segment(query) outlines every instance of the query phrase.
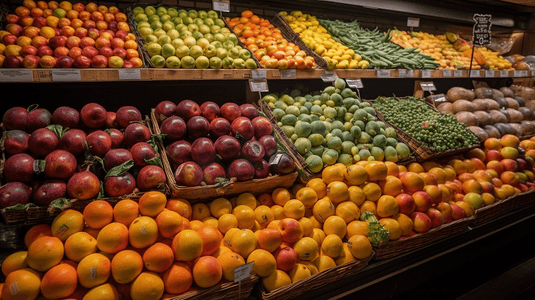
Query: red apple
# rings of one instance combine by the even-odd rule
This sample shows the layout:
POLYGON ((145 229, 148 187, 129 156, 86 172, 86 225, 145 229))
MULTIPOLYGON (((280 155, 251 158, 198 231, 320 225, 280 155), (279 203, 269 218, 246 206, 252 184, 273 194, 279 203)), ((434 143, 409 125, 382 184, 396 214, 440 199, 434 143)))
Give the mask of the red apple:
POLYGON ((193 161, 199 164, 199 165, 203 165, 207 164, 211 162, 215 159, 216 150, 213 142, 209 138, 201 137, 195 140, 192 144, 191 148, 192 148, 191 156, 193 161))
POLYGON ((228 135, 224 135, 219 137, 214 144, 217 154, 224 160, 232 160, 236 158, 240 155, 241 151, 241 145, 238 139, 232 136, 228 135))
POLYGON ((58 145, 58 149, 66 150, 76 156, 82 155, 86 151, 85 145, 87 136, 85 132, 79 129, 74 128, 66 131, 61 137, 58 145))
POLYGON ((67 55, 68 56, 63 56, 59 57, 56 63, 56 67, 59 68, 70 68, 72 67, 74 63, 74 59, 71 57, 67 55))
POLYGON ((220 108, 218 104, 212 101, 206 101, 202 103, 200 107, 201 111, 201 115, 206 118, 209 122, 211 122, 220 115, 220 108))
POLYGON ((249 118, 251 120, 259 116, 258 111, 258 110, 253 104, 249 103, 245 103, 241 105, 240 106, 239 105, 241 117, 242 116, 249 118))
POLYGON ((80 113, 80 117, 83 124, 90 128, 99 128, 103 127, 106 123, 107 115, 107 111, 104 107, 97 103, 88 103, 82 107, 80 113))
POLYGON ((176 111, 176 114, 185 120, 186 122, 190 119, 195 116, 200 116, 201 114, 200 106, 195 102, 191 100, 183 100, 178 103, 176 111))
POLYGON ((230 123, 227 119, 219 117, 214 119, 210 122, 209 134, 211 138, 215 140, 224 135, 229 135, 231 131, 231 125, 230 123))
POLYGON ((56 58, 65 57, 63 56, 68 56, 70 51, 67 47, 61 46, 54 49, 54 55, 56 58))
POLYGON ((303 237, 303 229, 301 223, 294 219, 290 218, 284 218, 278 222, 277 228, 281 233, 283 242, 290 243, 295 243, 303 237))
POLYGON ((264 135, 258 139, 258 141, 262 146, 264 148, 265 154, 264 158, 267 159, 270 157, 278 151, 278 145, 276 140, 274 136, 270 135, 264 135))
POLYGON ((226 119, 231 123, 237 118, 241 116, 241 112, 240 107, 238 104, 231 102, 227 102, 220 107, 220 116, 226 119))
POLYGON ((203 178, 203 172, 200 166, 194 162, 190 161, 182 163, 176 170, 175 173, 175 178, 178 185, 187 186, 198 186, 202 182, 203 178))
POLYGON ((83 55, 78 55, 74 60, 73 66, 77 68, 89 68, 91 65, 91 59, 83 55))
POLYGON ((254 136, 258 139, 265 135, 271 135, 273 130, 273 128, 271 122, 267 118, 262 116, 258 116, 251 120, 254 128, 254 136))
POLYGON ((194 116, 189 119, 186 124, 188 137, 189 136, 192 140, 198 139, 197 138, 209 136, 208 135, 210 127, 210 124, 208 120, 202 116, 198 115, 200 116, 194 116))
POLYGON ((35 68, 39 67, 39 63, 40 59, 38 56, 29 54, 27 55, 25 55, 23 60, 22 65, 25 68, 35 68))
POLYGON ((220 182, 221 178, 226 180, 226 173, 224 167, 219 164, 215 162, 214 162, 205 166, 203 170, 203 181, 208 185, 214 185, 220 182))
POLYGON ((233 120, 231 124, 231 134, 239 139, 248 140, 252 139, 254 135, 254 128, 252 122, 248 118, 244 117, 239 117, 233 120))
POLYGON ((94 68, 106 68, 108 64, 108 58, 102 55, 97 55, 93 57, 91 61, 91 66, 94 68))
POLYGON ((399 208, 399 212, 404 214, 406 215, 410 215, 415 210, 416 206, 414 199, 410 194, 405 193, 401 193, 395 197, 395 199, 398 204, 399 208))
POLYGON ((255 170, 253 165, 252 164, 252 163, 245 159, 237 159, 233 161, 232 161, 228 167, 227 174, 229 178, 235 177, 238 181, 245 181, 253 179, 255 174, 255 170))

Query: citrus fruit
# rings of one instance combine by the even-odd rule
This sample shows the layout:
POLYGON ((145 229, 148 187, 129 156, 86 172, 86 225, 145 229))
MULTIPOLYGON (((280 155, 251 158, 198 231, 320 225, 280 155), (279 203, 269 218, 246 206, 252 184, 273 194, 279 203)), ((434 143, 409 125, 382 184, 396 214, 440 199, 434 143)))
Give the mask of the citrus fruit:
POLYGON ((165 238, 172 238, 182 229, 183 225, 183 218, 178 213, 171 210, 165 209, 158 215, 155 219, 158 229, 160 235, 165 238))
POLYGON ((220 254, 217 258, 217 259, 222 268, 223 276, 226 280, 230 281, 234 281, 234 270, 235 268, 245 264, 245 261, 243 257, 235 252, 230 251, 220 254))
POLYGON ((28 268, 17 270, 12 272, 6 276, 1 293, 3 299, 36 299, 40 292, 40 288, 41 276, 38 272, 32 269, 28 268))
POLYGON ((208 288, 213 286, 219 283, 223 275, 221 266, 216 258, 211 256, 202 256, 195 261, 192 272, 194 281, 199 287, 204 288, 208 288))
POLYGON ((303 238, 296 242, 294 246, 293 247, 300 261, 311 261, 315 259, 319 253, 319 247, 317 241, 310 237, 303 237, 303 238))
POLYGON ((102 284, 106 282, 111 274, 111 263, 109 259, 104 255, 100 253, 94 253, 87 256, 80 261, 77 267, 78 278, 80 285, 86 288, 92 288, 102 284))
POLYGON ((189 290, 193 283, 193 277, 191 268, 186 263, 182 262, 175 262, 172 266, 165 271, 162 276, 162 279, 164 283, 165 292, 171 294, 178 295, 183 293, 189 290))
POLYGON ((83 258, 88 255, 97 252, 97 239, 92 236, 86 232, 77 232, 70 236, 65 242, 64 246, 65 250, 65 254, 67 258, 73 261, 78 262, 83 258))
POLYGON ((202 253, 203 243, 202 237, 200 235, 197 231, 191 229, 187 229, 180 232, 173 238, 172 245, 172 249, 174 253, 176 261, 191 261, 201 256, 202 253))
POLYGON ((47 271, 43 276, 41 280, 41 292, 45 298, 50 299, 58 299, 65 298, 71 295, 76 289, 78 285, 78 280, 77 273, 76 269, 72 265, 64 263, 60 263, 47 271))
POLYGON ((343 249, 343 244, 342 240, 338 235, 334 234, 328 234, 323 241, 321 247, 322 254, 334 258, 338 257, 341 253, 343 249))
POLYGON ((149 271, 160 273, 165 271, 173 264, 174 260, 174 253, 171 247, 161 242, 157 242, 145 250, 142 257, 145 268, 149 271))
POLYGON ((138 203, 130 199, 123 199, 116 203, 113 209, 113 218, 115 222, 121 223, 128 227, 132 222, 135 218, 139 217, 139 207, 138 203))
POLYGON ((288 285, 292 283, 290 276, 285 272, 277 269, 277 270, 270 275, 266 277, 262 278, 262 284, 265 289, 269 292, 282 287, 288 285))
POLYGON ((142 272, 132 281, 131 285, 130 294, 133 300, 159 300, 162 296, 164 292, 164 282, 158 274, 151 272, 142 272))
POLYGON ((132 281, 142 272, 144 264, 141 256, 138 252, 131 250, 123 250, 114 255, 113 259, 111 261, 111 274, 113 278, 117 283, 122 284, 130 283, 132 281))
POLYGON ((54 266, 60 263, 63 258, 64 252, 64 246, 60 239, 56 237, 43 236, 39 238, 32 243, 28 249, 27 256, 27 260, 28 266, 34 270, 43 272, 48 270, 54 266))
POLYGON ((25 246, 28 248, 31 244, 33 241, 42 236, 52 236, 50 224, 39 224, 30 228, 26 233, 24 239, 25 246))
POLYGON ((166 196, 162 192, 156 191, 150 191, 143 194, 140 198, 138 203, 139 205, 139 210, 142 216, 156 217, 167 205, 167 200, 166 196))
POLYGON ((128 229, 129 235, 129 241, 132 246, 136 248, 145 248, 155 243, 158 237, 158 227, 156 221, 150 217, 146 216, 142 216, 135 219, 131 224, 128 229))
POLYGON ((114 254, 125 249, 128 245, 129 239, 129 230, 123 223, 114 222, 107 225, 99 231, 97 238, 97 247, 102 251, 107 253, 114 254))
POLYGON ((364 259, 368 257, 372 254, 372 246, 369 240, 366 236, 357 234, 349 238, 347 243, 348 247, 352 254, 356 259, 364 259))
POLYGON ((82 300, 99 299, 103 299, 118 300, 120 296, 118 291, 117 289, 113 284, 109 283, 105 283, 100 285, 99 285, 92 288, 83 296, 82 300))
POLYGON ((53 236, 57 237, 64 242, 68 237, 76 232, 83 231, 85 225, 84 221, 83 214, 73 209, 67 209, 56 216, 51 225, 51 231, 53 236))
POLYGON ((28 268, 27 257, 27 251, 18 251, 13 253, 6 257, 2 263, 1 269, 4 276, 6 276, 10 273, 16 270, 27 268, 28 268))
POLYGON ((266 250, 262 249, 257 249, 252 251, 247 258, 247 263, 254 262, 253 269, 255 274, 261 277, 266 277, 270 275, 277 269, 277 263, 273 254, 266 250))
POLYGON ((103 200, 96 200, 91 202, 84 208, 83 213, 84 220, 87 226, 94 229, 100 229, 113 221, 113 208, 110 203, 103 200))

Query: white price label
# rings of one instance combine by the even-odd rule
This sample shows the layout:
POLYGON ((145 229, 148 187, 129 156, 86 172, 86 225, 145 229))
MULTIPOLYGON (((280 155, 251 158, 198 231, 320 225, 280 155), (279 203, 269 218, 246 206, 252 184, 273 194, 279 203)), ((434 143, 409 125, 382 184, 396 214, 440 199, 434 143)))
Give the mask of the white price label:
POLYGON ((420 85, 423 91, 427 91, 429 92, 436 91, 436 88, 433 82, 421 82, 420 85))
POLYGON ((264 69, 253 69, 252 71, 251 69, 252 79, 266 79, 267 77, 267 71, 264 69))
POLYGON ((522 71, 518 70, 515 70, 513 73, 515 74, 512 76, 517 77, 522 77, 522 71))
POLYGON ((249 263, 248 263, 235 268, 234 271, 234 283, 244 280, 250 277, 252 272, 254 261, 249 263))
POLYGON ((399 69, 398 72, 399 75, 397 76, 400 78, 409 78, 414 77, 414 72, 411 68, 411 70, 403 69, 399 69))
POLYGON ((380 78, 390 78, 391 76, 391 70, 387 69, 378 69, 377 72, 377 77, 380 78))
POLYGON ((478 70, 470 70, 470 77, 480 77, 480 71, 478 70))
POLYGON ((522 77, 526 77, 530 75, 529 74, 528 70, 523 70, 521 71, 522 77))
POLYGON ((74 69, 53 69, 52 72, 52 77, 53 81, 69 82, 80 81, 81 81, 81 77, 80 70, 74 69))
POLYGON ((139 69, 137 68, 134 68, 130 69, 119 69, 119 79, 122 80, 141 80, 141 74, 139 69))
POLYGON ((485 77, 495 77, 495 71, 493 70, 485 70, 485 77))
POLYGON ((338 78, 337 74, 333 72, 325 72, 325 73, 320 75, 321 79, 325 82, 333 82, 337 80, 338 78))
POLYGON ((268 87, 267 80, 263 79, 265 80, 249 80, 249 82, 250 88, 252 92, 267 92, 269 91, 268 87))
POLYGON ((509 77, 509 71, 505 70, 500 70, 500 74, 499 72, 500 77, 509 77))
POLYGON ((454 70, 453 74, 455 78, 456 77, 463 77, 463 73, 462 70, 454 70))
POLYGON ((296 75, 296 69, 285 69, 287 70, 282 70, 280 71, 281 77, 281 79, 295 79, 296 75))
POLYGON ((430 78, 431 76, 431 70, 429 70, 425 69, 427 70, 422 70, 422 78, 430 78))
POLYGON ((361 79, 347 79, 346 81, 347 85, 351 88, 360 89, 360 88, 364 88, 363 84, 361 79))
POLYGON ((408 17, 407 22, 407 27, 419 27, 420 18, 408 17))
POLYGON ((213 10, 216 11, 226 12, 230 12, 230 3, 228 0, 226 1, 213 1, 213 10))
POLYGON ((434 100, 435 104, 445 102, 447 101, 444 94, 439 94, 435 95, 431 95, 431 98, 434 100))
POLYGON ((33 82, 33 71, 29 69, 3 69, 5 70, 0 70, 0 82, 33 82))
POLYGON ((442 76, 445 77, 452 77, 452 74, 451 69, 443 69, 442 76))

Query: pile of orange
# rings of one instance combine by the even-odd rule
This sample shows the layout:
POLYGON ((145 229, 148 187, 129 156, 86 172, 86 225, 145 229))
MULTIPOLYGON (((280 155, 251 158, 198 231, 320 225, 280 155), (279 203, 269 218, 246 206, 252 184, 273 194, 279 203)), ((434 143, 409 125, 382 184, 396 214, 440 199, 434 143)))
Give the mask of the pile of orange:
POLYGON ((261 65, 267 68, 290 69, 311 69, 316 67, 316 63, 313 57, 308 55, 294 43, 290 42, 283 37, 279 28, 275 27, 269 20, 259 17, 249 10, 242 11, 241 17, 225 18, 230 27, 239 38, 254 55, 259 60, 261 65))

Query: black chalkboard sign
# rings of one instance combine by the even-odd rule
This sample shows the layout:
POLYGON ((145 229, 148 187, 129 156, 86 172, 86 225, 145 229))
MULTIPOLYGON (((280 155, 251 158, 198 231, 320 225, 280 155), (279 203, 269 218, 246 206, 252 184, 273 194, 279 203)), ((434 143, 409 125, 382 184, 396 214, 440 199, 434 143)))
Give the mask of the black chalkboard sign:
POLYGON ((473 18, 475 22, 473 29, 473 44, 477 46, 482 46, 490 44, 491 40, 491 14, 474 14, 473 18))

